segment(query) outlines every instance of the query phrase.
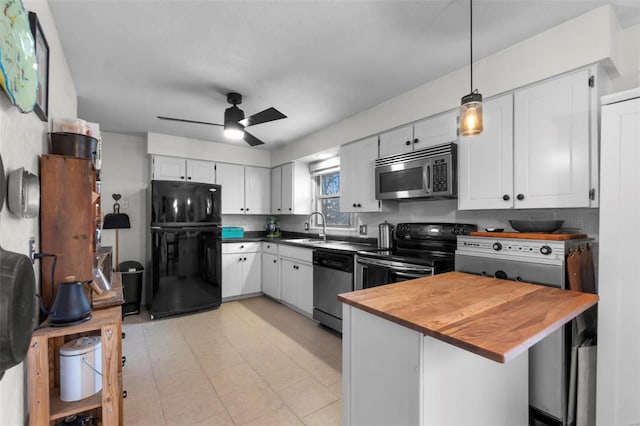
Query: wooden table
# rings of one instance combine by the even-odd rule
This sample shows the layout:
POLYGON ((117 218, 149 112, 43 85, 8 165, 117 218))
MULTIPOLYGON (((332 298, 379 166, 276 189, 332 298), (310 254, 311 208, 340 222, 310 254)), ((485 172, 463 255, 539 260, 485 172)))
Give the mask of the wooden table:
POLYGON ((443 274, 339 295, 338 299, 343 302, 343 425, 414 424, 439 426, 464 424, 485 425, 526 425, 528 421, 528 349, 596 303, 598 299, 595 295, 456 272, 443 274))

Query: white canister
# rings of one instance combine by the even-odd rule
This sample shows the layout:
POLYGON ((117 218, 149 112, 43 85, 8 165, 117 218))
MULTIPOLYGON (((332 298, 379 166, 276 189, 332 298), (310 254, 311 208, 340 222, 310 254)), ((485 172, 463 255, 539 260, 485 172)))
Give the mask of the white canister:
POLYGON ((59 351, 60 371, 60 398, 64 401, 78 401, 94 394, 102 389, 102 366, 101 339, 98 335, 79 338, 68 342, 61 346, 59 351))

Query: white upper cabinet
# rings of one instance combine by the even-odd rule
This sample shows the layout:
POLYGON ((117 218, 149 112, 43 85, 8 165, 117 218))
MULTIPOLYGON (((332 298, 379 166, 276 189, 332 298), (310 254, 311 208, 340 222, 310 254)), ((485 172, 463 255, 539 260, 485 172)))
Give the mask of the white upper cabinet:
POLYGON ((221 200, 222 206, 221 214, 244 214, 245 201, 244 194, 245 181, 244 178, 244 166, 232 164, 217 163, 217 176, 216 183, 222 186, 222 196, 221 200))
POLYGON ((590 207, 590 123, 596 111, 592 110, 590 101, 591 89, 589 85, 590 70, 584 69, 577 72, 559 77, 516 92, 514 100, 514 181, 515 207, 520 208, 557 207, 590 207))
POLYGON ((186 160, 187 181, 193 182, 216 184, 216 172, 215 163, 209 161, 195 160, 186 160))
POLYGON ((510 94, 486 101, 483 106, 483 114, 484 130, 480 135, 469 137, 460 136, 458 161, 459 175, 458 206, 460 210, 477 209, 507 209, 513 207, 513 95, 510 94))
MULTIPOLYGON (((375 188, 374 163, 378 156, 378 137, 372 137, 356 142, 340 146, 340 212, 379 212, 383 210, 383 203, 375 199, 375 188)), ((385 202, 384 206, 389 206, 394 202, 385 202)))
POLYGON ((271 169, 271 213, 278 215, 282 214, 282 167, 278 167, 271 169))
POLYGON ((457 109, 430 117, 410 125, 405 126, 380 134, 380 139, 379 156, 382 157, 410 152, 449 142, 455 142, 457 139, 457 116, 458 112, 457 109))
POLYGON ((175 157, 153 156, 152 179, 157 180, 184 181, 191 182, 206 183, 215 184, 215 162, 187 159, 175 157))
POLYGON ((152 160, 153 164, 152 171, 153 171, 152 178, 153 180, 184 181, 186 178, 186 160, 182 158, 170 157, 154 156, 152 160))
POLYGON ((380 142, 379 151, 379 156, 382 157, 410 152, 414 150, 413 141, 413 125, 408 125, 380 134, 379 137, 380 142))
POLYGON ((217 175, 216 182, 222 186, 222 214, 269 214, 270 210, 270 169, 232 164, 219 163, 216 165, 217 171, 217 175))
POLYGON ((271 170, 267 168, 245 166, 245 214, 270 214, 271 193, 271 170))
POLYGON ((309 214, 311 211, 311 180, 309 170, 305 163, 292 162, 272 169, 271 180, 272 178, 271 209, 272 214, 309 214))
POLYGON ((585 69, 545 81, 504 96, 486 101, 484 107, 484 129, 482 134, 472 137, 461 137, 459 145, 459 209, 482 209, 595 207, 599 204, 595 195, 598 184, 597 117, 597 94, 590 82, 595 70, 585 69))
POLYGON ((427 118, 418 122, 414 123, 414 137, 413 142, 414 150, 424 149, 428 147, 457 141, 458 137, 458 109, 449 111, 427 118))

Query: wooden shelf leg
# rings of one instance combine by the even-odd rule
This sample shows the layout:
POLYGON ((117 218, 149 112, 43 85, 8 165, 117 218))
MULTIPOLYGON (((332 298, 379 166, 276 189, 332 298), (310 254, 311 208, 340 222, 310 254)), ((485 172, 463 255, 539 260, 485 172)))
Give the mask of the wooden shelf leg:
POLYGON ((49 389, 50 385, 49 380, 48 345, 48 338, 45 336, 38 336, 32 338, 27 356, 29 405, 30 409, 29 420, 31 426, 39 426, 49 424, 50 403, 49 394, 49 389))
POLYGON ((119 345, 121 329, 119 323, 115 323, 106 325, 101 328, 103 360, 102 361, 102 396, 103 400, 102 411, 102 417, 103 425, 108 426, 116 426, 121 424, 122 395, 120 391, 119 369, 121 364, 121 350, 119 345))

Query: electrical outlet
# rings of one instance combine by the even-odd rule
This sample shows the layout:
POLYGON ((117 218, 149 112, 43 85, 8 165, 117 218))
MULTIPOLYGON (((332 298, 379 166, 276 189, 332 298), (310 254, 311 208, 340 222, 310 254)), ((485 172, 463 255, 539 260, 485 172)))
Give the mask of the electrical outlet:
POLYGON ((366 224, 364 225, 360 225, 359 228, 359 234, 362 235, 367 235, 367 226, 366 224))
POLYGON ((32 263, 32 265, 35 261, 35 257, 34 257, 36 252, 35 247, 35 239, 34 237, 30 237, 29 240, 29 257, 32 263))
POLYGON ((123 209, 125 210, 129 208, 129 204, 128 200, 123 200, 121 204, 122 208, 123 209))

